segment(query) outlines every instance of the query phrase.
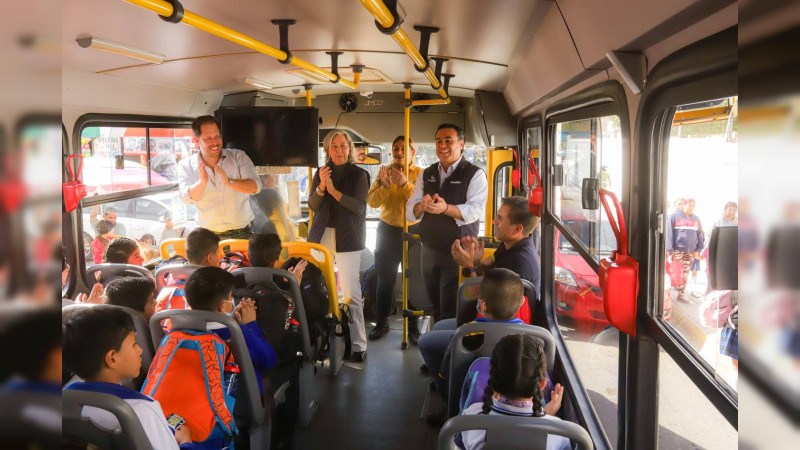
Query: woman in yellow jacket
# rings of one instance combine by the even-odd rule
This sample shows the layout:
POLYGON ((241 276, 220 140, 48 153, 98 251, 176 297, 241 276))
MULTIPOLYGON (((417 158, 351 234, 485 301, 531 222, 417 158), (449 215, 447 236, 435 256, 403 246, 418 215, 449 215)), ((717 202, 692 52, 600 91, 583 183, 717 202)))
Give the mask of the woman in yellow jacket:
MULTIPOLYGON (((368 193, 367 202, 372 208, 381 208, 380 221, 377 228, 377 241, 375 259, 375 269, 377 273, 377 322, 375 327, 369 334, 369 340, 377 340, 389 332, 388 317, 391 311, 394 287, 396 282, 398 264, 402 262, 402 237, 406 203, 414 191, 414 185, 422 169, 413 164, 416 148, 413 140, 409 139, 409 175, 407 179, 404 173, 404 136, 399 136, 393 141, 392 148, 393 163, 387 166, 382 166, 368 193)), ((409 319, 409 339, 415 346, 420 335, 416 320, 409 319)), ((415 309, 410 303, 409 309, 415 309)))

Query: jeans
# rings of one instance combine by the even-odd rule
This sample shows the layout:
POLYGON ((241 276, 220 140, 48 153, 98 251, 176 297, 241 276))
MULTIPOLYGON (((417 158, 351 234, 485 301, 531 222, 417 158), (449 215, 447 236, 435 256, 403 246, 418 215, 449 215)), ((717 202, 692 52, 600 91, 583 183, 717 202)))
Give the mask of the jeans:
MULTIPOLYGON (((448 388, 448 380, 438 375, 442 370, 449 372, 449 368, 441 368, 448 347, 456 330, 437 330, 436 327, 431 331, 426 333, 421 336, 418 342, 418 346, 422 357, 429 370, 430 374, 437 386, 437 390, 445 401, 447 400, 448 388)), ((449 373, 443 373, 447 377, 449 377, 449 373)))
MULTIPOLYGON (((397 275, 397 267, 402 263, 403 243, 402 238, 403 228, 392 226, 380 220, 377 229, 377 242, 375 256, 375 268, 377 275, 377 318, 379 322, 388 318, 391 312, 397 275)), ((416 309, 409 301, 408 308, 414 310, 416 309)))

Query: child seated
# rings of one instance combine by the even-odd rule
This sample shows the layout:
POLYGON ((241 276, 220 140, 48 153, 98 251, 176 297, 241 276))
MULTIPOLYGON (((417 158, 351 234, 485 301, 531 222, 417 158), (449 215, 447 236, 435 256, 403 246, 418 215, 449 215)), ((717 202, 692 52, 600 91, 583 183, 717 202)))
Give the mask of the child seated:
MULTIPOLYGON (((260 391, 262 390, 262 375, 277 364, 277 355, 266 339, 256 320, 256 307, 252 299, 245 298, 234 309, 232 294, 235 284, 235 276, 217 267, 203 267, 194 272, 187 281, 185 287, 186 299, 191 309, 209 311, 232 315, 240 325, 249 354, 256 372, 260 391)), ((221 327, 211 330, 224 340, 229 340, 230 332, 226 327, 221 327)))
POLYGON ((106 248, 103 258, 103 262, 109 263, 128 264, 142 266, 144 260, 141 254, 139 246, 135 240, 125 237, 117 237, 110 242, 106 248))
MULTIPOLYGON (((265 267, 280 268, 279 260, 282 247, 282 242, 277 234, 270 233, 268 234, 255 234, 250 237, 248 244, 248 253, 249 261, 252 267, 265 267)), ((292 267, 287 270, 294 275, 299 285, 302 279, 302 275, 308 263, 306 260, 302 260, 292 267)))
MULTIPOLYGON (((546 363, 544 351, 539 341, 534 336, 517 334, 506 336, 499 341, 491 354, 489 383, 485 390, 482 403, 474 403, 465 409, 461 415, 475 415, 480 414, 536 417, 551 420, 561 420, 555 414, 560 408, 564 389, 557 383, 550 403, 543 405, 543 390, 547 381, 545 369, 546 363)), ((460 435, 464 450, 475 450, 483 448, 486 430, 466 430, 460 435)), ((550 450, 571 450, 570 440, 562 436, 548 435, 546 448, 550 450)))
POLYGON ((105 289, 106 303, 113 305, 124 306, 133 309, 141 314, 148 323, 150 318, 155 312, 155 285, 152 279, 145 277, 127 277, 113 280, 109 282, 105 289))
MULTIPOLYGON (((189 233, 186 239, 185 247, 189 264, 210 267, 218 267, 220 262, 218 246, 220 238, 210 230, 203 228, 196 228, 189 233)), ((173 309, 185 309, 189 306, 185 299, 185 280, 173 280, 170 275, 167 279, 167 285, 162 288, 157 297, 155 309, 155 312, 173 309)))
MULTIPOLYGON (((167 422, 160 404, 149 397, 120 385, 122 379, 132 379, 139 375, 141 368, 141 349, 136 342, 133 322, 129 315, 120 309, 85 308, 68 315, 62 323, 63 357, 64 365, 86 381, 71 383, 64 389, 71 390, 81 390, 105 393, 120 397, 130 405, 140 420, 154 449, 179 448, 193 448, 187 428, 183 426, 174 431, 167 422)), ((83 415, 102 427, 111 430, 118 430, 121 426, 113 413, 92 407, 84 407, 83 415)))

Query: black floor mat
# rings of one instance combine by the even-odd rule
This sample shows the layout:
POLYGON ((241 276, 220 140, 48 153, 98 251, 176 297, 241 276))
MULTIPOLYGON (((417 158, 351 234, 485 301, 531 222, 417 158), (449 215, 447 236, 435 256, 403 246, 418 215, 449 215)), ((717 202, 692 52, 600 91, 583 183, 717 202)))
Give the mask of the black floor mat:
POLYGON ((403 449, 422 450, 435 449, 439 429, 428 426, 424 420, 419 418, 429 378, 421 374, 419 370, 422 360, 417 347, 412 345, 405 351, 400 348, 402 321, 396 316, 390 317, 391 332, 378 341, 369 341, 366 362, 357 364, 346 362, 336 378, 330 378, 326 369, 317 373, 321 392, 318 410, 308 427, 298 426, 293 449, 403 449))

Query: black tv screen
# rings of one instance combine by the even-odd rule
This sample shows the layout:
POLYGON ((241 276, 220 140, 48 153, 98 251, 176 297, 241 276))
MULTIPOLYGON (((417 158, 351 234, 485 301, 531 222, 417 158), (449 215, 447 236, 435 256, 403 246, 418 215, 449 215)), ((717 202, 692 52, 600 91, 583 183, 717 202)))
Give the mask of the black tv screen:
POLYGON ((318 167, 318 109, 313 107, 226 107, 216 110, 216 118, 220 123, 224 148, 235 148, 245 151, 256 166, 295 166, 318 167))

